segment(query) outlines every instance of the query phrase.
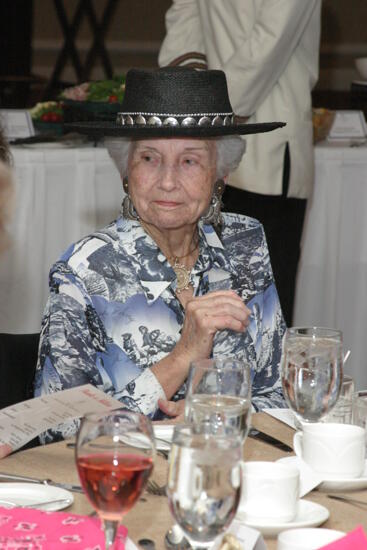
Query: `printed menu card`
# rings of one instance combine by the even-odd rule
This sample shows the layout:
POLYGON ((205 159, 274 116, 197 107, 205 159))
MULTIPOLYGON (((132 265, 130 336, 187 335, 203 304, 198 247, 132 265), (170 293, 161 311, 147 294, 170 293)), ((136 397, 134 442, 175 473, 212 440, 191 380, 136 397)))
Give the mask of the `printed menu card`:
POLYGON ((0 410, 0 459, 18 449, 43 432, 64 422, 81 417, 90 412, 102 412, 121 407, 121 403, 93 386, 88 384, 24 401, 0 410))

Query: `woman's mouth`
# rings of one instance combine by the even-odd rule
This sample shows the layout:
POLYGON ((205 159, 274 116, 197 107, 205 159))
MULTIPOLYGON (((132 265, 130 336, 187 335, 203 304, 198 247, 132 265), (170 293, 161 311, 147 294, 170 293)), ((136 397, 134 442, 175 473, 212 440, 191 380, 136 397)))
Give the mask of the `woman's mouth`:
POLYGON ((174 208, 178 206, 180 204, 177 202, 173 201, 169 201, 155 200, 157 201, 153 201, 159 206, 165 208, 174 208))

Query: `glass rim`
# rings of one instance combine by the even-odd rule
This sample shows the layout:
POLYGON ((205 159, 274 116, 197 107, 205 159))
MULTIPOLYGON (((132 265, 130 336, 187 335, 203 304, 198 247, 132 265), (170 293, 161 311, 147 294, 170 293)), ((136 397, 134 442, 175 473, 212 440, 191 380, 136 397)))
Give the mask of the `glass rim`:
POLYGON ((330 327, 312 325, 306 326, 298 325, 300 326, 288 327, 286 330, 286 334, 291 336, 304 337, 308 337, 312 336, 312 332, 320 331, 320 336, 326 338, 330 337, 331 338, 339 336, 341 341, 343 340, 343 332, 339 329, 334 328, 330 327), (300 331, 306 331, 303 333, 300 331))
POLYGON ((363 389, 365 390, 358 390, 353 392, 352 397, 353 401, 355 401, 359 398, 366 398, 366 402, 367 400, 367 389, 363 389))
POLYGON ((214 358, 210 358, 194 360, 190 362, 190 370, 194 368, 201 368, 201 369, 217 371, 224 370, 237 370, 236 364, 240 364, 243 365, 245 370, 251 370, 250 362, 234 357, 226 356, 218 356, 214 358))
POLYGON ((138 420, 142 419, 147 420, 147 416, 139 412, 130 410, 126 408, 121 407, 114 409, 110 409, 103 411, 98 412, 94 411, 88 412, 84 414, 81 418, 81 420, 95 421, 99 421, 105 419, 108 417, 117 416, 122 414, 138 420))
MULTIPOLYGON (((176 444, 176 439, 178 438, 185 443, 187 442, 189 444, 191 440, 195 437, 203 437, 203 439, 209 442, 211 441, 219 443, 228 442, 230 447, 238 446, 242 447, 243 441, 240 434, 235 433, 227 434, 219 434, 197 431, 200 427, 200 424, 188 423, 175 424, 172 439, 172 444, 176 444)), ((204 422, 201 426, 204 427, 204 422)))

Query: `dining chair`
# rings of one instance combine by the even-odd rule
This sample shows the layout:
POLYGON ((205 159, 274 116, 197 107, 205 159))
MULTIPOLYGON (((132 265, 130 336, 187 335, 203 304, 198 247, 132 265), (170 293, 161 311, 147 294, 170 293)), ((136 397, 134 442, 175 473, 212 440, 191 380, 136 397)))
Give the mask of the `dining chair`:
POLYGON ((33 397, 33 384, 37 360, 39 340, 40 336, 39 333, 31 334, 16 334, 0 333, 0 409, 17 403, 33 397))
MULTIPOLYGON (((40 337, 39 333, 27 334, 16 334, 0 333, 0 409, 10 406, 33 397, 33 385, 37 361, 39 341, 40 337)), ((34 438, 21 448, 20 450, 31 448, 39 445, 39 438, 34 438)))

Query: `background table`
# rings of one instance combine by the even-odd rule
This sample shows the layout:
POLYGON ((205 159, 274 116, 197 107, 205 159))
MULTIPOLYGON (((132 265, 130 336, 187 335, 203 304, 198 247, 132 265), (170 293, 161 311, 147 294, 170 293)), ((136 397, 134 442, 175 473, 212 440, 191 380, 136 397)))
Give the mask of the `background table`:
POLYGON ((302 242, 302 251, 298 274, 293 325, 317 325, 333 327, 342 330, 344 335, 345 350, 351 349, 351 355, 346 365, 346 372, 353 376, 359 389, 367 388, 367 215, 367 146, 349 147, 345 145, 324 144, 315 147, 316 172, 313 196, 308 206, 302 242))
POLYGON ((29 333, 39 331, 42 314, 48 295, 48 273, 51 266, 71 243, 112 221, 118 215, 123 195, 122 184, 118 172, 105 149, 89 147, 50 149, 44 144, 44 148, 12 148, 15 167, 15 203, 14 212, 9 231, 11 235, 11 245, 0 259, 0 332, 29 333))

